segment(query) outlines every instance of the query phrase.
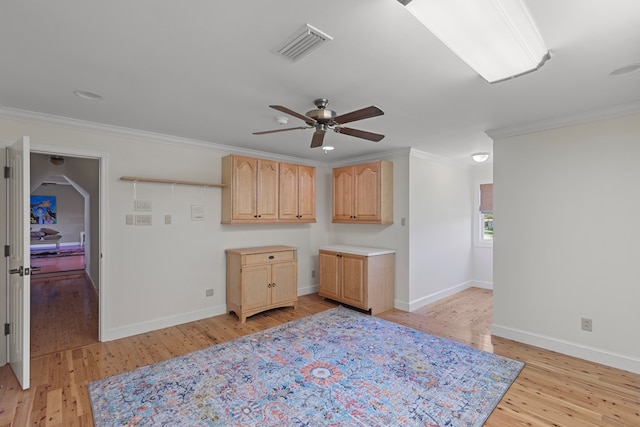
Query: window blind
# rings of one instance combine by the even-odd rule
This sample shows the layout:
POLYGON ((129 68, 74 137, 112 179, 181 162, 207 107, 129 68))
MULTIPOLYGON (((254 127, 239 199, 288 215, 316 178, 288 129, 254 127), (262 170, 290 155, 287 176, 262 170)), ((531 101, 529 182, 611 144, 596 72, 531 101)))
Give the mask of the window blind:
POLYGON ((493 183, 489 184, 480 184, 480 204, 479 211, 483 213, 493 213, 493 183))

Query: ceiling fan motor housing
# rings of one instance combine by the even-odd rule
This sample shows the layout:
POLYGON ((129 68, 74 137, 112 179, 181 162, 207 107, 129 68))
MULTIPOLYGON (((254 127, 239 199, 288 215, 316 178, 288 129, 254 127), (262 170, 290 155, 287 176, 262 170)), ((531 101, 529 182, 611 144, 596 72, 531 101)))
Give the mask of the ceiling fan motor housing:
POLYGON ((324 98, 320 98, 313 101, 317 108, 318 109, 308 111, 305 115, 315 120, 320 123, 328 123, 332 122, 336 115, 335 111, 325 108, 329 101, 324 98))

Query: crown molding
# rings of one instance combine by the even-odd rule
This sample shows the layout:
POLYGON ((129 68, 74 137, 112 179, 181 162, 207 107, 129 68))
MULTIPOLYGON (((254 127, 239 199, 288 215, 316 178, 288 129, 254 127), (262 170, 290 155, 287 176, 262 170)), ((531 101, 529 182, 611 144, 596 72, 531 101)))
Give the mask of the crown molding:
POLYGON ((410 151, 410 156, 425 160, 433 161, 436 162, 451 165, 459 165, 460 163, 446 157, 415 149, 412 148, 410 151))
POLYGON ((381 160, 381 159, 390 160, 394 158, 404 158, 408 157, 411 149, 409 148, 402 148, 400 149, 380 152, 356 157, 342 160, 338 160, 331 163, 327 166, 332 168, 345 166, 354 164, 370 162, 381 160))
MULTIPOLYGON (((187 146, 209 150, 225 154, 236 154, 269 159, 278 161, 327 167, 327 164, 320 162, 311 162, 307 159, 301 159, 296 157, 281 155, 210 142, 128 128, 75 119, 5 107, 0 107, 0 118, 34 123, 45 125, 90 132, 108 134, 120 137, 135 139, 183 147, 187 146)), ((10 145, 10 142, 0 141, 0 145, 10 145)))
POLYGON ((627 103, 614 105, 609 107, 590 110, 575 114, 511 127, 491 129, 484 132, 492 139, 498 139, 546 130, 563 127, 595 121, 608 119, 633 114, 640 112, 640 100, 627 103))

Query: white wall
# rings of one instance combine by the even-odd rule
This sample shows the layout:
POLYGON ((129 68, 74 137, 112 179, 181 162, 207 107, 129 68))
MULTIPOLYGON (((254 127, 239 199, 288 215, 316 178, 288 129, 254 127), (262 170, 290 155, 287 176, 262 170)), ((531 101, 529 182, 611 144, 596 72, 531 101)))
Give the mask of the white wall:
MULTIPOLYGON (((106 270, 106 282, 103 291, 106 309, 101 315, 104 341, 225 312, 225 248, 280 244, 298 247, 300 292, 315 290, 311 272, 319 244, 327 244, 327 215, 319 208, 318 224, 244 226, 220 224, 220 189, 178 186, 174 189, 169 185, 137 183, 119 181, 120 176, 128 175, 211 182, 220 182, 221 157, 228 153, 208 147, 193 145, 189 146, 138 139, 99 131, 95 132, 5 119, 0 121, 0 140, 13 141, 23 135, 30 135, 32 149, 57 147, 106 153, 108 157, 106 209, 103 262, 106 270), (153 225, 148 227, 125 225, 125 215, 133 213, 133 197, 153 201, 153 225), (192 204, 204 204, 206 220, 196 222, 189 220, 192 204), (164 225, 164 214, 172 214, 173 225, 164 225), (214 297, 205 297, 205 289, 215 289, 214 297)), ((318 179, 318 197, 327 197, 326 180, 318 179)), ((327 177, 327 169, 318 168, 318 175, 327 177)))
POLYGON ((410 283, 408 305, 405 309, 413 310, 469 287, 471 283, 472 273, 471 231, 472 221, 471 181, 468 168, 428 154, 412 151, 409 167, 409 198, 410 202, 409 227, 410 283))
POLYGON ((638 338, 640 290, 639 248, 640 174, 640 114, 494 140, 494 207, 496 238, 494 244, 494 334, 640 373, 640 342, 638 338), (593 318, 593 332, 581 331, 581 317, 593 318))
MULTIPOLYGON (((331 168, 342 164, 317 165, 317 223, 294 225, 220 225, 220 189, 124 182, 118 178, 127 175, 210 182, 221 182, 221 160, 232 148, 134 132, 112 131, 107 127, 90 129, 2 118, 0 122, 0 141, 10 142, 25 134, 31 137, 32 150, 52 154, 58 151, 100 153, 106 164, 105 225, 102 247, 105 281, 102 289, 101 340, 109 340, 226 312, 225 289, 225 248, 280 244, 298 247, 299 294, 316 292, 318 264, 317 250, 320 245, 339 243, 392 248, 396 250, 396 281, 395 306, 409 311, 472 284, 471 213, 471 177, 467 168, 427 154, 405 150, 388 154, 386 158, 394 162, 394 225, 331 224, 331 168), (134 213, 133 204, 134 198, 152 201, 153 226, 126 226, 125 215, 134 213), (205 209, 205 221, 191 221, 190 212, 193 204, 202 204, 205 209), (164 225, 164 215, 172 215, 172 225, 164 225), (215 290, 214 297, 205 298, 205 289, 215 290)), ((241 152, 259 157, 274 157, 266 153, 241 152)), ((353 159, 352 164, 380 158, 353 159)))

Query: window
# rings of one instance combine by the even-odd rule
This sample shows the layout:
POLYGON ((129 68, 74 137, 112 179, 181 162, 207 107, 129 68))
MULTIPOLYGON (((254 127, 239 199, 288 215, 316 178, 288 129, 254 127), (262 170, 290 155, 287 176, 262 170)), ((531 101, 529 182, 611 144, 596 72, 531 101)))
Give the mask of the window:
POLYGON ((479 209, 480 215, 479 238, 481 242, 487 242, 492 241, 494 232, 493 227, 493 183, 488 183, 486 184, 480 184, 480 204, 479 209))

